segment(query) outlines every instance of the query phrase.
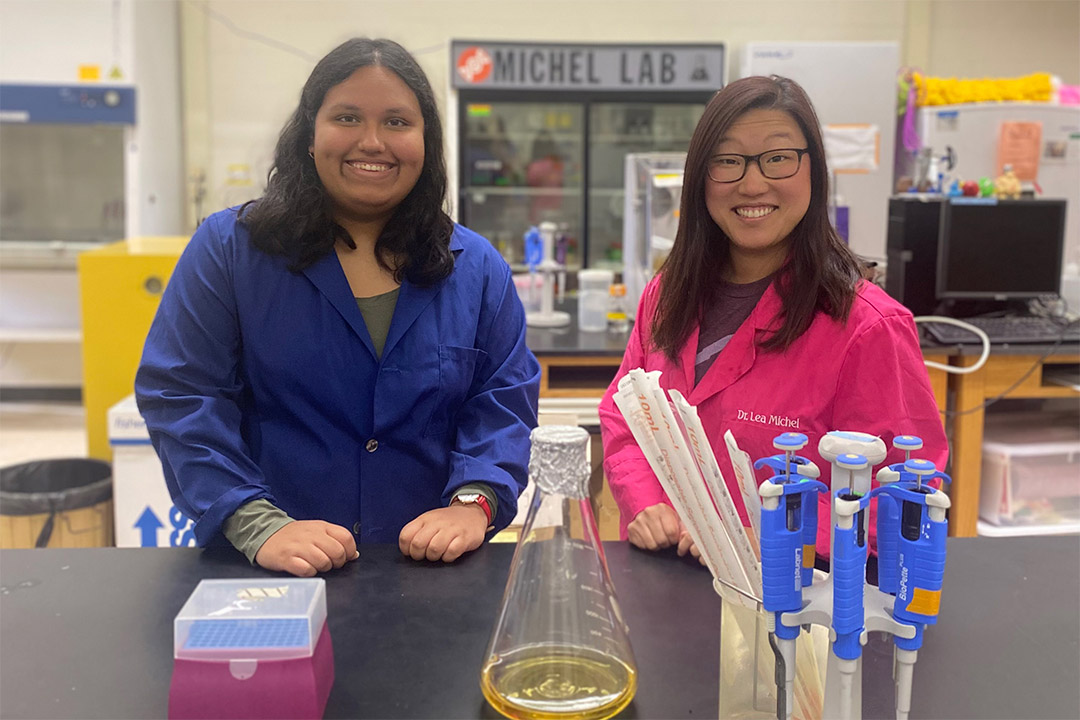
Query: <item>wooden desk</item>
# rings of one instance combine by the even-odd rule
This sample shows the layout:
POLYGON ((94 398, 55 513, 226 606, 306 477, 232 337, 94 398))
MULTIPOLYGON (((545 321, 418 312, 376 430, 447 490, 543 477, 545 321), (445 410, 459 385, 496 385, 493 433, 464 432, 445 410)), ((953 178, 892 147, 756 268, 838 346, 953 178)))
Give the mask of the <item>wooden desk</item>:
MULTIPOLYGON (((942 414, 943 425, 945 421, 944 411, 947 407, 949 374, 943 370, 927 367, 928 373, 933 393, 939 410, 942 414)), ((942 352, 935 348, 922 347, 924 361, 929 361, 944 365, 949 365, 949 356, 947 352, 942 352)))
MULTIPOLYGON (((1046 373, 1055 366, 1080 364, 1080 348, 1071 343, 1051 350, 1050 346, 995 346, 983 367, 974 373, 950 376, 949 383, 955 395, 952 419, 951 488, 950 534, 959 537, 975 537, 980 498, 983 432, 985 413, 982 404, 1007 392, 1007 398, 1049 398, 1080 397, 1076 390, 1046 382, 1046 373)), ((970 367, 976 363, 981 350, 974 345, 959 349, 959 354, 950 355, 949 364, 961 367, 970 367)))
POLYGON ((630 333, 592 332, 581 331, 577 324, 577 299, 568 297, 557 309, 570 313, 571 324, 558 328, 527 328, 526 343, 541 365, 540 398, 593 398, 599 400, 615 376, 623 357, 630 333))

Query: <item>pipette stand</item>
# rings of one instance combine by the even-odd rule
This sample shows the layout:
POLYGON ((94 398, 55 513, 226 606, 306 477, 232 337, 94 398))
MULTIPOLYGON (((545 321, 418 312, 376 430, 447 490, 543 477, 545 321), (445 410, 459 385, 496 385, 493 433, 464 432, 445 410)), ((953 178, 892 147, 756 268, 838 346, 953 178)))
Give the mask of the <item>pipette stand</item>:
MULTIPOLYGON (((845 525, 863 537, 862 556, 868 555, 869 545, 867 504, 871 491, 872 467, 884 461, 887 452, 884 442, 875 436, 853 432, 834 432, 826 435, 819 444, 819 454, 831 464, 831 510, 830 559, 837 562, 836 538, 851 537, 842 535, 845 525), (866 462, 862 468, 853 470, 844 466, 844 455, 862 455, 866 462), (838 490, 842 496, 860 496, 861 501, 837 499, 838 490), (850 519, 844 520, 838 512, 838 508, 850 519)), ((823 718, 849 720, 862 720, 862 653, 852 661, 838 657, 835 644, 838 637, 834 622, 834 571, 802 589, 803 608, 798 611, 781 613, 781 622, 788 627, 818 625, 829 628, 834 648, 828 653, 823 718), (842 682, 846 674, 848 683, 842 682)), ((896 638, 919 643, 915 636, 922 631, 914 625, 897 621, 893 615, 896 597, 865 583, 865 560, 862 566, 863 624, 858 636, 859 647, 866 645, 868 632, 887 632, 896 638)), ((936 492, 937 497, 927 504, 938 506, 929 515, 940 524, 934 532, 944 532, 944 508, 948 506, 948 497, 936 492)), ((914 652, 896 648, 899 662, 914 663, 914 652)), ((906 717, 908 703, 898 693, 898 717, 906 717)), ((896 472, 887 480, 896 482, 896 472)), ((907 690, 910 694, 910 671, 907 690)), ((936 472, 937 477, 948 478, 936 472)))
POLYGON ((563 300, 565 293, 566 267, 554 259, 555 239, 557 225, 552 222, 542 222, 538 227, 542 241, 542 259, 538 265, 529 271, 540 273, 543 277, 541 292, 540 310, 526 313, 526 322, 528 326, 548 328, 567 326, 571 321, 570 313, 554 310, 554 289, 556 278, 558 278, 559 300, 563 300))

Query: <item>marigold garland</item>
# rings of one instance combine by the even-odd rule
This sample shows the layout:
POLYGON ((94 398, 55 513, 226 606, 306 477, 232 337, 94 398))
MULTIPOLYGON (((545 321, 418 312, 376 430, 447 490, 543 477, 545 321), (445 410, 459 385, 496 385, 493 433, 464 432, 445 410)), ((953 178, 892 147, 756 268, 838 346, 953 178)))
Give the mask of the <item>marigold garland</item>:
POLYGON ((913 72, 912 76, 915 82, 917 93, 916 102, 918 106, 950 105, 983 102, 1013 102, 1017 101, 1040 102, 1050 102, 1053 96, 1051 75, 1047 73, 1036 73, 1022 77, 993 79, 966 79, 927 77, 918 72, 913 72))

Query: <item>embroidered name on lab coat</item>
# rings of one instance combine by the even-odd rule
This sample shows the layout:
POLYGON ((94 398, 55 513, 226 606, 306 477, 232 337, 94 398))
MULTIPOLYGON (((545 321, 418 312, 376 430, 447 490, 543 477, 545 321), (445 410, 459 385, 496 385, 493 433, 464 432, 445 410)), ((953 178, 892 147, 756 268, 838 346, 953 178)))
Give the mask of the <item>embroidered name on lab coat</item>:
POLYGON ((755 423, 771 425, 772 426, 798 429, 800 426, 800 418, 792 418, 787 416, 775 415, 765 415, 751 411, 737 410, 737 420, 744 420, 755 423))

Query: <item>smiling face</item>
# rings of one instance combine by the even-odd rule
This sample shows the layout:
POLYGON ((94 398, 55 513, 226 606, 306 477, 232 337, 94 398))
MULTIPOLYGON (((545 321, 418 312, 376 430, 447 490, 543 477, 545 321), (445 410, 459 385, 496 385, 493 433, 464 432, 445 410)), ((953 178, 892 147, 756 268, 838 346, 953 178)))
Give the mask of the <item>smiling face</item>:
MULTIPOLYGON (((789 251, 790 235, 806 213, 811 200, 810 155, 803 155, 797 174, 781 180, 766 179, 755 162, 748 163, 742 180, 729 183, 717 183, 706 177, 705 200, 710 216, 730 240, 730 252, 734 282, 749 282, 767 276, 782 265, 789 251)), ((796 120, 785 111, 757 109, 748 111, 736 119, 713 151, 713 156, 728 153, 755 155, 779 148, 807 148, 807 141, 796 120)), ((761 158, 762 163, 770 161, 767 155, 761 158)))
POLYGON ((341 223, 385 222, 416 184, 424 164, 425 153, 423 116, 415 94, 394 72, 379 66, 364 66, 328 91, 316 116, 311 150, 319 177, 332 202, 335 218, 341 223))

